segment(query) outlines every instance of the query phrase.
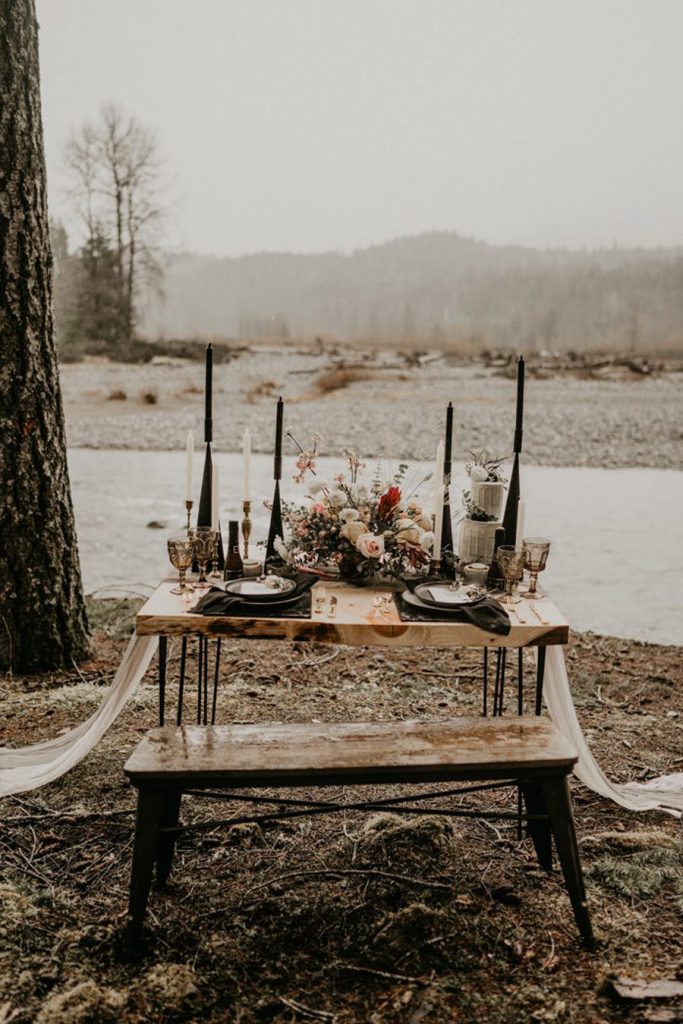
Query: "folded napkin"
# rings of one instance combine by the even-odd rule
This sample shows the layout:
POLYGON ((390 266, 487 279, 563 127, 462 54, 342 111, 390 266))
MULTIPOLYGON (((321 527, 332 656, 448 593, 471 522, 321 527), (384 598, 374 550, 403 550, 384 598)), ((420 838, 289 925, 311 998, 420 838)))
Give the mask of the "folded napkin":
MULTIPOLYGON (((241 595, 227 593, 218 587, 213 587, 201 597, 190 612, 207 615, 225 615, 253 611, 255 606, 260 610, 266 605, 274 610, 278 608, 281 602, 274 600, 260 602, 256 600, 245 600, 241 595)), ((295 588, 282 595, 282 600, 287 602, 286 607, 293 606, 295 599, 304 595, 317 581, 317 577, 307 574, 299 574, 292 577, 296 584, 295 588)))
MULTIPOLYGON (((500 635, 508 635, 512 627, 508 614, 498 601, 488 596, 474 604, 456 606, 450 609, 426 605, 420 609, 401 601, 399 608, 402 617, 409 619, 440 619, 444 621, 458 621, 467 622, 489 632, 500 635)), ((406 581, 407 588, 412 592, 419 583, 443 583, 443 579, 436 576, 406 581)))

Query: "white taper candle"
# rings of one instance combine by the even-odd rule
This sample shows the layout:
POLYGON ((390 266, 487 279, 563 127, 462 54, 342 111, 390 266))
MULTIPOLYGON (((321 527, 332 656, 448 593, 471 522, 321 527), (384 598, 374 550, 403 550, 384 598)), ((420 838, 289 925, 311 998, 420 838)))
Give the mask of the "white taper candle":
POLYGON ((437 445, 434 478, 434 535, 433 560, 440 560, 441 556, 442 533, 443 527, 443 510, 444 490, 443 477, 444 455, 444 445, 442 440, 437 445))
POLYGON ((518 503, 517 527, 516 536, 516 546, 521 546, 522 544, 524 533, 525 507, 525 502, 521 499, 518 503))
POLYGON ((250 501, 250 468, 251 446, 251 437, 249 428, 246 428, 243 437, 243 501, 250 501))
POLYGON ((193 501, 193 471, 194 449, 194 440, 192 431, 188 431, 186 439, 186 501, 193 501))

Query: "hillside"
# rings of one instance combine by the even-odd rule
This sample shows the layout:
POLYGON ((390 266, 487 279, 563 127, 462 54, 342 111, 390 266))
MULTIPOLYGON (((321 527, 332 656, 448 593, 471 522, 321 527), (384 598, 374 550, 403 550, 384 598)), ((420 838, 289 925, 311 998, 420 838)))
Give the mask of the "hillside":
POLYGON ((231 258, 179 254, 169 258, 163 297, 149 297, 143 330, 149 337, 215 336, 248 339, 331 335, 343 340, 420 341, 434 345, 464 344, 546 348, 680 349, 683 345, 683 248, 650 250, 613 249, 589 251, 547 250, 492 245, 450 232, 435 232, 396 240, 347 254, 338 252, 315 254, 267 253, 231 258))

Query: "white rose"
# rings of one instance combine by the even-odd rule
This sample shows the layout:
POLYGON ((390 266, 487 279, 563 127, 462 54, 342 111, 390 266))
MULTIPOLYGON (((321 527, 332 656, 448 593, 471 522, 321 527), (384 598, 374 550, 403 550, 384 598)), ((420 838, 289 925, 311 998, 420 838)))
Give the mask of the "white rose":
POLYGON ((352 486, 352 492, 356 500, 363 502, 369 498, 369 490, 365 484, 357 484, 352 486))
POLYGON ((429 551, 433 548, 434 540, 434 533, 431 531, 425 531, 420 539, 420 544, 424 550, 429 551))
POLYGON ((420 543, 424 532, 417 526, 411 523, 411 524, 408 528, 402 529, 397 532, 397 539, 399 542, 412 543, 420 543))
POLYGON ((346 504, 347 498, 343 491, 335 490, 329 496, 329 502, 332 507, 337 509, 342 508, 346 504))
POLYGON ((395 526, 396 530, 399 531, 412 528, 415 524, 413 520, 409 518, 403 518, 399 519, 395 526))
POLYGON ((356 546, 361 554, 367 558, 379 558, 384 552, 384 537, 375 535, 371 533, 367 532, 360 535, 356 542, 356 546))
POLYGON ((471 469, 469 474, 472 481, 475 482, 485 482, 488 477, 488 471, 483 467, 475 464, 471 469))
POLYGON ((346 509, 342 509, 339 513, 339 519, 346 523, 359 519, 359 513, 357 509, 353 508, 346 509))
POLYGON ((432 517, 426 514, 422 514, 416 521, 417 525, 422 529, 426 531, 432 531, 433 522, 432 517))
POLYGON ((357 521, 352 521, 341 526, 341 534, 353 544, 355 544, 360 536, 367 532, 367 529, 364 523, 357 521))
POLYGON ((308 490, 308 494, 313 497, 319 494, 323 489, 328 488, 328 485, 326 481, 321 479, 314 479, 309 483, 308 490))

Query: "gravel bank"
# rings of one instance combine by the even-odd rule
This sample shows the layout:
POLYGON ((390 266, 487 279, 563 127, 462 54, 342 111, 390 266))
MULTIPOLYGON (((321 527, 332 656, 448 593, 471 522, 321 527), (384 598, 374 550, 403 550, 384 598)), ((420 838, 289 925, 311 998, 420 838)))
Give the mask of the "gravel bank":
MULTIPOLYGON (((511 447, 514 419, 515 383, 479 366, 455 366, 442 359, 419 369, 377 370, 339 390, 323 395, 315 386, 316 377, 330 366, 326 357, 271 350, 244 353, 231 363, 215 367, 214 441, 221 450, 238 451, 245 426, 250 426, 255 452, 272 450, 274 423, 274 396, 282 394, 287 402, 286 421, 304 445, 316 430, 324 435, 323 450, 330 455, 352 447, 368 457, 382 454, 396 458, 430 458, 448 400, 454 401, 456 431, 455 456, 462 459, 470 448, 487 446, 503 452, 511 447)), ((683 468, 683 374, 674 373, 624 380, 528 379, 525 424, 525 461, 537 465, 683 468)), ((199 440, 203 427, 203 365, 180 360, 166 365, 124 365, 94 360, 61 367, 69 446, 98 448, 179 449, 189 428, 199 440), (111 399, 117 391, 127 397, 111 399)))

